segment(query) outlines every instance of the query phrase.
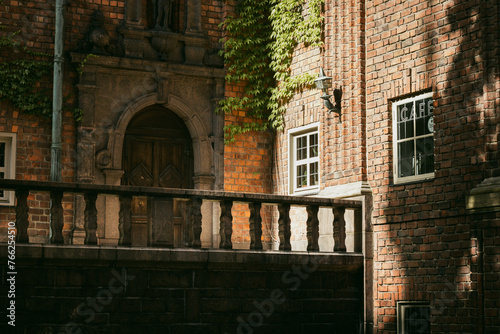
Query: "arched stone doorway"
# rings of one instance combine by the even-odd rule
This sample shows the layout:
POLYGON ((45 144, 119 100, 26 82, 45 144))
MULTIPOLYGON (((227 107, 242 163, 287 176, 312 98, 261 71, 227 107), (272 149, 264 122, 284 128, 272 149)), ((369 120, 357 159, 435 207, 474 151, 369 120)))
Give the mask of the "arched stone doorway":
MULTIPOLYGON (((122 181, 124 185, 171 188, 193 188, 193 148, 190 134, 182 119, 173 112, 160 105, 152 105, 136 113, 127 126, 124 138, 122 158, 122 163, 124 174, 122 181)), ((182 247, 185 240, 185 216, 183 203, 177 200, 142 197, 134 197, 132 204, 132 246, 153 246, 182 247)))

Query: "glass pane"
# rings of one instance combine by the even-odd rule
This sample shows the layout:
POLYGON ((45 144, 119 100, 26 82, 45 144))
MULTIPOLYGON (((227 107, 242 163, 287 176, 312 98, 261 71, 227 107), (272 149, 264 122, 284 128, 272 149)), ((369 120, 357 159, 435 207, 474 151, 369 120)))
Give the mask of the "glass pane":
POLYGON ((432 98, 429 98, 416 101, 416 109, 417 107, 416 115, 416 135, 418 136, 433 133, 433 120, 432 118, 433 102, 432 98))
POLYGON ((301 137, 298 137, 296 142, 297 144, 297 160, 302 160, 307 158, 307 137, 305 136, 301 137))
POLYGON ((297 188, 307 187, 307 165, 300 165, 298 166, 297 167, 297 178, 296 176, 297 184, 297 188))
POLYGON ((406 307, 404 313, 404 333, 409 334, 431 334, 430 327, 430 307, 406 307))
POLYGON ((413 102, 404 104, 397 106, 397 118, 399 133, 399 139, 404 139, 409 138, 414 136, 414 125, 415 112, 413 102))
POLYGON ((399 132, 398 135, 398 139, 405 139, 409 138, 414 137, 414 128, 413 121, 410 121, 406 122, 402 122, 398 124, 398 128, 399 132))
POLYGON ((318 155, 318 135, 317 133, 309 136, 310 140, 310 150, 309 157, 317 157, 318 155))
POLYGON ((414 164, 414 141, 410 140, 410 141, 403 142, 398 144, 398 157, 399 173, 399 177, 403 177, 415 175, 414 164))
POLYGON ((318 164, 318 162, 315 162, 310 164, 310 185, 308 186, 313 186, 318 185, 319 181, 318 164))
POLYGON ((421 174, 432 173, 434 170, 434 156, 433 137, 429 136, 429 137, 417 139, 416 143, 417 149, 417 174, 421 174))
MULTIPOLYGON (((3 198, 4 196, 4 191, 2 190, 0 190, 0 198, 3 198)), ((0 179, 4 179, 4 173, 2 172, 0 172, 0 179)))
POLYGON ((0 142, 0 167, 5 167, 5 159, 6 143, 2 142, 0 142))

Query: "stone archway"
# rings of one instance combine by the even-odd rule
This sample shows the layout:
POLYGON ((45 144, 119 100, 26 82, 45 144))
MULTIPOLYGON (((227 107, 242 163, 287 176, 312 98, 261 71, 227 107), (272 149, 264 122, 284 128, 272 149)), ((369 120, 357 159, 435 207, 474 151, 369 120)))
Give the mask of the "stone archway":
MULTIPOLYGON (((223 131, 224 121, 223 116, 214 113, 218 99, 224 97, 224 70, 206 66, 192 65, 188 63, 176 66, 164 61, 146 61, 142 59, 111 57, 102 55, 88 60, 79 78, 78 93, 79 106, 83 113, 82 121, 78 124, 77 149, 77 165, 76 178, 77 182, 111 185, 120 185, 124 174, 122 160, 124 140, 128 124, 136 114, 153 105, 159 105, 175 113, 185 124, 191 137, 193 158, 193 172, 192 185, 193 189, 208 190, 221 189, 223 182, 223 131)), ((98 200, 98 237, 101 244, 116 245, 119 239, 118 220, 119 203, 117 198, 106 196, 98 200)), ((212 204, 204 205, 206 211, 207 226, 204 225, 201 237, 203 246, 210 247, 217 244, 218 230, 212 222, 212 204)), ((81 200, 76 200, 76 213, 73 239, 75 243, 83 242, 84 228, 83 213, 84 207, 81 200)), ((83 56, 79 54, 72 54, 74 62, 82 62, 83 56)))
MULTIPOLYGON (((197 111, 188 106, 181 98, 171 94, 164 100, 160 101, 157 93, 151 93, 143 96, 128 104, 118 116, 116 121, 111 128, 96 127, 95 133, 101 133, 105 138, 106 146, 95 154, 95 181, 108 185, 120 185, 124 174, 123 165, 123 152, 125 136, 130 121, 142 111, 152 106, 158 106, 169 110, 179 117, 185 125, 191 138, 193 161, 193 167, 192 188, 203 190, 214 190, 216 178, 213 174, 214 168, 214 153, 213 142, 209 134, 211 124, 207 124, 199 114, 206 114, 207 110, 197 111)), ((98 200, 99 221, 104 222, 98 226, 99 244, 116 245, 119 237, 118 226, 118 219, 119 203, 118 199, 110 195, 98 200)), ((201 238, 203 247, 217 247, 218 241, 218 225, 213 223, 214 203, 204 203, 202 207, 203 221, 201 238)), ((78 218, 74 234, 75 243, 80 243, 84 240, 79 241, 84 234, 82 218, 78 218)), ((82 203, 77 204, 77 210, 81 211, 79 217, 83 214, 82 203)))
MULTIPOLYGON (((193 180, 195 189, 202 189, 206 190, 213 189, 214 177, 212 174, 213 158, 213 149, 205 126, 197 113, 182 102, 180 98, 173 96, 169 96, 167 103, 158 103, 157 94, 150 94, 139 99, 134 103, 128 106, 120 116, 114 128, 109 134, 108 147, 97 154, 97 165, 102 170, 109 170, 122 171, 122 156, 125 133, 129 123, 135 115, 139 113, 146 108, 154 105, 158 105, 170 110, 180 117, 185 124, 191 136, 193 148, 194 170, 194 175, 193 180)), ((110 180, 109 184, 119 184, 118 180, 110 180)))
MULTIPOLYGON (((154 105, 144 109, 133 117, 129 123, 124 138, 122 164, 124 172, 122 184, 126 185, 146 187, 177 188, 189 189, 193 187, 193 166, 191 136, 184 123, 175 113, 159 105, 154 105)), ((139 197, 135 196, 132 201, 132 246, 152 246, 183 247, 186 241, 185 228, 187 219, 185 202, 173 199, 147 197, 143 196, 139 197)))

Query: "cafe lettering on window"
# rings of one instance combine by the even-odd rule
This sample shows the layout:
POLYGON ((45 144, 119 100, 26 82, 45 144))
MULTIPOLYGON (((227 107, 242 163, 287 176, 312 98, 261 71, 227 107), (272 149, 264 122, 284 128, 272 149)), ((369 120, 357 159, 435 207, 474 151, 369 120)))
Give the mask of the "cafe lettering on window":
POLYGON ((397 164, 395 167, 395 181, 412 181, 418 179, 428 178, 433 176, 434 168, 434 150, 433 133, 434 129, 433 112, 434 107, 431 93, 394 102, 393 106, 395 121, 395 160, 397 164))

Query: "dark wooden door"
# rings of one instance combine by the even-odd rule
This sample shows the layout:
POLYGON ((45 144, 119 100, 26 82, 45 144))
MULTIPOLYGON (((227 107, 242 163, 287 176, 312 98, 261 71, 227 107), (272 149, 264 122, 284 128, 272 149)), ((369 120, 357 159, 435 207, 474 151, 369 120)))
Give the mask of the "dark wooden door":
MULTIPOLYGON (((125 136, 123 164, 125 172, 124 183, 128 185, 148 187, 179 188, 191 188, 192 178, 191 142, 186 129, 175 122, 164 123, 166 118, 178 117, 169 113, 157 111, 132 122, 125 136), (175 129, 170 129, 173 125, 175 129)), ((144 197, 134 197, 132 203, 132 245, 137 246, 153 245, 152 246, 182 247, 184 243, 184 207, 182 202, 176 200, 144 197)))

